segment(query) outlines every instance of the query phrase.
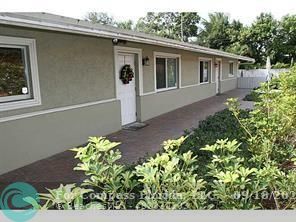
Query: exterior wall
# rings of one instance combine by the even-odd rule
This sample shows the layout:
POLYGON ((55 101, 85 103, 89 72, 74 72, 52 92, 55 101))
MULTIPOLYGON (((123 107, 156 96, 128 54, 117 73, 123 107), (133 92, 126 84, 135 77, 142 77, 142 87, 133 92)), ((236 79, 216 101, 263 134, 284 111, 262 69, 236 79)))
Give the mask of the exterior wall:
POLYGON ((86 142, 89 136, 101 136, 116 131, 121 128, 120 119, 120 105, 119 101, 112 102, 86 107, 42 115, 11 121, 0 123, 0 148, 1 152, 0 159, 0 174, 18 168, 35 161, 52 155, 58 153, 86 142))
MULTIPOLYGON (((137 96, 138 116, 139 120, 144 121, 170 111, 195 102, 216 95, 215 76, 215 65, 216 58, 215 56, 175 49, 151 45, 132 43, 127 43, 124 47, 141 48, 142 50, 142 56, 144 57, 148 56, 150 62, 150 66, 143 66, 143 88, 144 96, 137 96), (181 86, 177 89, 158 92, 155 91, 154 68, 154 57, 153 52, 160 52, 177 54, 181 55, 181 86), (199 58, 208 58, 212 59, 212 76, 211 76, 208 84, 199 84, 199 58)), ((229 77, 229 61, 234 61, 234 72, 237 73, 237 60, 222 58, 222 71, 221 92, 223 92, 237 88, 236 77, 229 77)))
POLYGON ((182 88, 178 90, 171 90, 158 93, 144 96, 140 98, 141 104, 141 117, 142 121, 144 121, 157 116, 163 114, 181 107, 187 105, 191 104, 195 102, 215 95, 215 85, 213 82, 212 84, 182 88))
POLYGON ((223 58, 222 61, 222 71, 221 88, 221 93, 237 88, 237 81, 238 65, 238 61, 236 60, 229 59, 223 58), (229 61, 233 61, 234 63, 234 76, 232 77, 229 76, 229 61))
POLYGON ((229 79, 222 81, 221 82, 221 93, 237 88, 237 78, 231 78, 233 79, 229 79))
MULTIPOLYGON (((182 77, 181 83, 181 87, 185 86, 194 85, 199 83, 199 79, 198 70, 199 70, 198 59, 200 57, 204 57, 212 59, 212 70, 214 70, 213 66, 215 57, 214 56, 182 50, 152 45, 143 44, 135 43, 128 43, 122 46, 127 47, 138 48, 142 49, 142 56, 144 57, 148 56, 150 62, 150 66, 143 66, 143 90, 144 94, 154 92, 155 83, 154 76, 154 61, 153 52, 158 52, 178 54, 181 55, 181 73, 182 77)), ((212 75, 213 82, 215 79, 215 74, 216 73, 212 72, 213 76, 212 75)))
POLYGON ((115 92, 113 52, 113 47, 111 39, 101 39, 90 37, 61 33, 20 28, 16 28, 5 26, 0 26, 0 35, 29 38, 36 39, 37 55, 39 75, 41 93, 42 105, 35 107, 3 112, 0 113, 0 118, 20 114, 60 107, 108 99, 115 98, 115 92))
POLYGON ((21 167, 32 162, 52 155, 78 145, 85 143, 89 136, 102 136, 121 129, 121 125, 120 102, 115 100, 114 64, 113 47, 111 40, 54 32, 4 26, 0 26, 0 35, 7 36, 30 38, 36 39, 37 56, 42 105, 29 108, 0 112, 0 174, 16 168, 21 167), (51 110, 67 108, 70 106, 81 105, 82 104, 113 99, 115 101, 100 104, 96 104, 81 108, 77 108, 69 110, 50 113, 51 110), (25 118, 21 118, 21 116, 32 114, 32 117, 25 118), (50 112, 47 114, 37 114, 41 112, 50 112), (16 117, 19 119, 5 121, 16 117))
MULTIPOLYGON (((96 38, 78 35, 5 26, 0 26, 0 35, 30 38, 36 39, 38 67, 41 92, 42 105, 29 108, 0 112, 0 174, 14 169, 86 142, 89 136, 102 136, 121 129, 121 116, 120 101, 116 100, 116 96, 114 72, 114 53, 111 39, 96 38), (91 105, 79 106, 87 103, 91 105), (71 105, 76 107, 70 109, 71 105), (99 100, 103 102, 98 104, 99 100)), ((149 56, 150 66, 143 66, 143 96, 137 92, 137 106, 138 120, 143 121, 192 103, 212 96, 216 95, 214 56, 146 44, 128 43, 122 46, 142 49, 142 57, 149 56), (160 52, 181 54, 181 86, 177 89, 155 93, 154 64, 153 52, 160 52), (199 84, 199 65, 197 60, 201 57, 212 58, 212 76, 209 84, 199 84)), ((221 86, 222 92, 236 88, 236 78, 228 78, 228 70, 227 66, 229 59, 223 58, 222 66, 223 70, 221 86)), ((140 77, 136 73, 136 78, 140 77)))

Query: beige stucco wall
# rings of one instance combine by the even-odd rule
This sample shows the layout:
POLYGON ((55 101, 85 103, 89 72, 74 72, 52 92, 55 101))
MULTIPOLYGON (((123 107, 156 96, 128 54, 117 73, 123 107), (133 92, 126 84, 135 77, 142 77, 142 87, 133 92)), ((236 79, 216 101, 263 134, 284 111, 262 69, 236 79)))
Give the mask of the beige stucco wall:
POLYGON ((238 61, 236 60, 224 58, 222 60, 222 80, 235 78, 237 77, 238 69, 238 61), (233 77, 229 76, 229 63, 231 60, 234 64, 234 71, 235 75, 233 77))
MULTIPOLYGON (((33 113, 33 114, 57 108, 62 108, 74 105, 111 99, 115 98, 114 63, 113 46, 110 39, 102 39, 78 35, 5 26, 0 26, 0 35, 5 36, 32 38, 36 40, 37 56, 42 104, 43 105, 29 108, 0 112, 0 118, 33 113)), ((120 101, 114 101, 75 109, 52 113, 44 114, 26 118, 5 122, 0 122, 0 174, 5 172, 25 165, 86 142, 89 136, 102 136, 121 129, 120 101)))
POLYGON ((212 78, 214 82, 215 78, 214 66, 215 56, 181 50, 158 46, 145 44, 133 43, 128 43, 121 46, 127 47, 138 48, 142 49, 142 56, 144 57, 148 56, 150 62, 150 66, 143 66, 143 93, 149 93, 154 91, 155 84, 154 75, 154 59, 153 52, 171 53, 181 55, 181 75, 182 80, 181 82, 182 86, 194 85, 199 83, 199 77, 198 73, 199 67, 198 60, 200 57, 204 57, 212 59, 212 68, 213 72, 212 73, 213 77, 212 78))
POLYGON ((153 94, 144 96, 140 98, 141 104, 141 119, 144 121, 157 116, 176 109, 186 105, 188 105, 200 100, 210 97, 215 95, 215 83, 210 84, 179 89, 177 90, 171 90, 153 94))
POLYGON ((100 39, 91 37, 54 32, 11 27, 5 26, 0 26, 0 35, 30 38, 36 39, 37 55, 42 104, 41 106, 4 112, 0 112, 0 118, 2 117, 59 107, 67 106, 113 98, 115 97, 115 92, 113 54, 113 46, 110 39, 100 39))
POLYGON ((142 56, 144 57, 148 56, 150 62, 150 66, 143 66, 143 92, 148 94, 137 98, 137 111, 139 120, 144 121, 154 117, 181 107, 212 96, 216 95, 215 70, 215 64, 216 58, 222 59, 222 72, 221 93, 236 88, 236 79, 232 79, 228 76, 229 68, 229 61, 233 61, 236 68, 237 60, 232 59, 217 57, 209 55, 164 47, 148 45, 146 44, 128 43, 122 46, 142 49, 142 56), (181 56, 181 88, 162 92, 155 92, 154 67, 154 57, 153 52, 173 53, 181 56), (212 59, 212 75, 210 78, 210 84, 206 84, 198 85, 199 81, 199 58, 207 58, 212 59), (192 87, 185 87, 190 86, 192 87))
POLYGON ((237 88, 237 80, 236 78, 232 78, 232 79, 223 80, 221 83, 221 93, 237 88))
POLYGON ((237 81, 238 65, 238 61, 236 60, 223 58, 222 61, 222 74, 221 89, 221 93, 237 88, 237 81), (231 60, 234 64, 234 76, 229 76, 229 63, 231 60))
POLYGON ((112 102, 65 111, 36 116, 7 122, 0 123, 0 174, 17 168, 68 149, 85 143, 89 136, 100 136, 105 135, 111 132, 115 132, 121 128, 120 119, 120 105, 119 101, 112 102))

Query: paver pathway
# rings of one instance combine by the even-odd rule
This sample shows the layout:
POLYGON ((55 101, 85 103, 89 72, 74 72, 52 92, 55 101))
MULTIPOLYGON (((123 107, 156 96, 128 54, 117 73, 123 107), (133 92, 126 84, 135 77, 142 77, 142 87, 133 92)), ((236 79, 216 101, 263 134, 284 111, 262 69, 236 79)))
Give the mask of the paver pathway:
MULTIPOLYGON (((160 147, 163 141, 169 139, 176 138, 182 135, 185 129, 189 129, 198 126, 198 122, 215 113, 227 107, 224 104, 227 98, 234 97, 241 99, 250 91, 248 90, 236 89, 235 90, 229 91, 221 95, 212 97, 186 106, 154 118, 146 122, 149 125, 137 131, 122 130, 107 136, 111 141, 119 141, 123 143, 119 147, 122 153, 122 161, 126 163, 131 163, 146 155, 151 155, 160 150, 160 147)), ((82 173, 73 171, 73 168, 77 162, 73 157, 73 153, 69 151, 66 151, 53 156, 36 162, 16 170, 10 172, 0 176, 0 189, 7 184, 18 181, 28 182, 36 187, 40 191, 44 191, 43 187, 55 188, 61 183, 79 183, 84 177, 82 173)))

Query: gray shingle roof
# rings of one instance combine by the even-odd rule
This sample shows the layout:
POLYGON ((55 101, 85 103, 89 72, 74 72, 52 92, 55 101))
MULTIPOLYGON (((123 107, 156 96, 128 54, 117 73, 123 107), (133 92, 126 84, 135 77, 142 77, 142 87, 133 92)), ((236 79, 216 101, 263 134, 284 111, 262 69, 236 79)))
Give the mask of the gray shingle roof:
POLYGON ((167 47, 174 48, 220 56, 238 59, 244 61, 250 62, 254 62, 254 59, 247 57, 225 52, 223 51, 200 46, 195 44, 186 43, 145 33, 137 32, 118 28, 106 25, 96 24, 86 21, 52 14, 40 12, 24 13, 0 13, 0 24, 4 24, 43 29, 47 30, 51 30, 74 33, 101 37, 112 38, 118 38, 124 40, 141 43, 164 46, 167 47))

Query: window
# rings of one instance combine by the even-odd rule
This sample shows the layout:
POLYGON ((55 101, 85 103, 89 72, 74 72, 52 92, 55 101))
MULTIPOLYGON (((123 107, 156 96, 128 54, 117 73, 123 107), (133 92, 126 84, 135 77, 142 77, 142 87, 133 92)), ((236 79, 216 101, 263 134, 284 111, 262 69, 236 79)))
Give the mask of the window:
POLYGON ((27 107, 41 104, 40 97, 38 77, 37 66, 36 54, 35 49, 35 41, 30 39, 8 37, 4 36, 0 36, 0 111, 8 110, 27 107))
POLYGON ((234 75, 234 63, 233 62, 229 62, 229 77, 233 77, 234 75))
POLYGON ((211 60, 200 60, 199 68, 200 68, 199 72, 200 76, 200 83, 209 83, 209 80, 211 76, 211 60))
POLYGON ((161 90, 177 88, 178 70, 178 68, 179 58, 175 57, 166 57, 162 55, 157 54, 155 59, 156 65, 156 90, 162 91, 161 90))

